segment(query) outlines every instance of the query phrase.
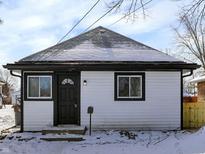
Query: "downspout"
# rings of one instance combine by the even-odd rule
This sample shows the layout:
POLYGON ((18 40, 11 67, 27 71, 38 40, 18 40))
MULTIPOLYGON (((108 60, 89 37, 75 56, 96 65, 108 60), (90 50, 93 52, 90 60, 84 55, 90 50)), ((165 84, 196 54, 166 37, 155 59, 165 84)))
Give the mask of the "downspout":
POLYGON ((21 110, 21 125, 20 128, 21 126, 20 131, 23 132, 23 83, 22 72, 21 70, 21 75, 14 74, 12 69, 11 71, 10 69, 10 74, 15 77, 19 77, 20 79, 21 84, 20 88, 21 94, 21 100, 20 104, 21 110))
POLYGON ((182 76, 183 78, 186 77, 193 75, 193 69, 190 69, 190 73, 186 75, 182 76))
POLYGON ((190 69, 190 70, 189 74, 183 75, 183 70, 181 70, 181 130, 183 130, 183 79, 186 77, 193 75, 193 69, 190 69))
POLYGON ((19 75, 13 73, 13 70, 10 70, 10 74, 13 76, 21 78, 23 77, 19 75))

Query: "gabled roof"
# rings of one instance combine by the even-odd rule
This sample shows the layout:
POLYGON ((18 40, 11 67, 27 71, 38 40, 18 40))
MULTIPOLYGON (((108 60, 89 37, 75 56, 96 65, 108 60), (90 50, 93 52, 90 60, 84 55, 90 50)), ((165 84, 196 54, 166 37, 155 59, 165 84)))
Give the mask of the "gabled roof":
POLYGON ((120 34, 100 26, 94 29, 58 44, 24 58, 17 62, 10 64, 4 65, 4 67, 10 70, 60 70, 84 70, 118 70, 155 69, 195 69, 201 67, 194 63, 187 63, 179 60, 160 51, 141 43, 120 34))
POLYGON ((57 62, 64 61, 142 61, 147 62, 156 61, 177 62, 181 61, 166 54, 141 43, 131 39, 122 35, 100 26, 94 29, 63 42, 29 56, 22 59, 18 62, 32 62, 59 61, 57 62))

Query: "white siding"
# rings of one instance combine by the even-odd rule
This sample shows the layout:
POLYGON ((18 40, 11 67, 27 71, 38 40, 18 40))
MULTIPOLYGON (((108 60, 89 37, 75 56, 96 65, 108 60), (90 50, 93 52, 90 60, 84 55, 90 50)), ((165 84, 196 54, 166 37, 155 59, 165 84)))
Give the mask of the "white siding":
POLYGON ((41 130, 46 127, 51 126, 53 126, 53 101, 24 101, 24 131, 36 131, 41 130))
POLYGON ((180 72, 162 72, 164 71, 156 72, 150 71, 145 73, 145 93, 146 91, 145 101, 114 101, 114 72, 97 72, 92 71, 86 72, 81 72, 81 125, 89 125, 89 117, 87 113, 87 107, 91 105, 94 107, 93 122, 93 128, 128 128, 151 129, 180 129, 180 103, 181 98, 180 95, 181 91, 180 86, 180 72), (87 86, 83 86, 83 81, 87 79, 87 86))

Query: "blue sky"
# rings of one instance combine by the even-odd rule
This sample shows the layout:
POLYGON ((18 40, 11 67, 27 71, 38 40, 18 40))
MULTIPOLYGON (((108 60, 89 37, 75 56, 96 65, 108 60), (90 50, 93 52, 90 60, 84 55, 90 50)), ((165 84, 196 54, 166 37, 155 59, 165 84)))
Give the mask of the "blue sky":
MULTIPOLYGON (((0 8, 0 17, 5 21, 0 27, 0 64, 4 64, 13 62, 33 53, 39 51, 57 43, 60 38, 76 23, 95 2, 96 0, 44 0, 40 1, 36 0, 3 0, 3 3, 0 8)), ((153 0, 152 4, 149 5, 147 12, 150 15, 145 19, 141 16, 134 22, 130 22, 122 21, 110 27, 110 25, 121 16, 118 14, 110 14, 97 23, 93 28, 100 25, 120 33, 158 49, 163 50, 167 48, 174 49, 175 36, 171 26, 177 26, 177 15, 181 6, 190 0, 153 0)), ((105 12, 107 8, 105 6, 104 2, 109 0, 101 0, 99 4, 71 34, 66 39, 82 33, 88 26, 105 12)))

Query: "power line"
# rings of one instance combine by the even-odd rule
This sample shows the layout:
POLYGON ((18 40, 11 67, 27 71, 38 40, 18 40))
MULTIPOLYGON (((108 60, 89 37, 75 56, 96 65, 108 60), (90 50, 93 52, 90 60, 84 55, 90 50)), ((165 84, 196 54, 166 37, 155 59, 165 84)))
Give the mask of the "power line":
POLYGON ((113 7, 112 9, 111 9, 107 12, 104 14, 94 22, 87 28, 86 28, 84 32, 88 30, 100 20, 114 9, 113 7))
POLYGON ((58 44, 69 34, 70 34, 77 25, 90 13, 94 8, 101 0, 97 0, 96 2, 86 13, 73 27, 56 43, 58 44))
MULTIPOLYGON (((90 9, 75 25, 59 40, 57 44, 58 44, 71 32, 72 32, 73 29, 87 16, 91 11, 99 2, 101 0, 98 0, 90 9)), ((129 13, 125 15, 113 23, 114 24, 108 25, 111 26, 117 23, 126 17, 140 9, 151 2, 152 1, 154 0, 149 0, 149 1, 143 4, 143 6, 141 6, 129 13)), ((87 28, 86 28, 84 32, 86 32, 88 30, 99 21, 113 10, 118 4, 118 3, 114 6, 99 18, 94 22, 87 28)))
MULTIPOLYGON (((149 0, 149 1, 145 3, 141 6, 129 13, 125 15, 112 24, 108 26, 111 26, 115 24, 126 17, 127 16, 128 16, 133 13, 142 8, 146 5, 150 3, 150 2, 154 0, 149 0)), ((118 3, 114 6, 99 18, 94 22, 87 28, 86 29, 84 32, 88 30, 100 20, 112 11, 118 4, 118 3)))
POLYGON ((104 14, 94 22, 87 28, 86 28, 84 32, 86 32, 88 30, 100 20, 108 14, 114 9, 115 9, 115 7, 120 3, 118 3, 114 6, 104 14))

